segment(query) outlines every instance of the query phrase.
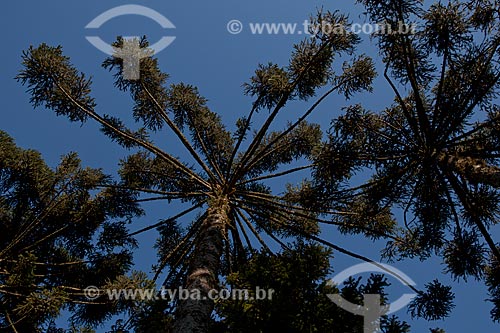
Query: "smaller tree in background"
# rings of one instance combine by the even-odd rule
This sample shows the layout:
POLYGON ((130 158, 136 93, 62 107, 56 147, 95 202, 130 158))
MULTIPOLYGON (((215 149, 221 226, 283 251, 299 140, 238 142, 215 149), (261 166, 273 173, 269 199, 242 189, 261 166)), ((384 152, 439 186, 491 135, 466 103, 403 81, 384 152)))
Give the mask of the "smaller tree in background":
MULTIPOLYGON (((217 304, 217 315, 223 318, 214 328, 213 332, 296 332, 364 332, 363 317, 352 314, 340 308, 328 298, 328 294, 339 294, 351 303, 363 305, 364 294, 377 294, 381 296, 381 306, 387 303, 385 288, 390 285, 382 275, 371 275, 363 285, 360 278, 349 278, 341 289, 327 284, 328 277, 332 272, 330 265, 331 252, 320 245, 297 243, 277 255, 262 252, 252 256, 247 264, 241 266, 240 270, 229 276, 226 282, 232 287, 241 289, 256 290, 257 287, 274 291, 272 298, 260 300, 230 300, 222 301, 217 304)), ((405 322, 400 322, 397 318, 384 316, 379 323, 383 333, 408 333, 411 327, 405 322)))
MULTIPOLYGON (((404 241, 390 240, 385 253, 385 258, 418 257, 423 260, 435 254, 442 257, 447 271, 453 278, 466 280, 470 277, 486 281, 494 307, 491 313, 494 320, 500 320, 500 250, 489 229, 498 224, 500 209, 500 108, 497 103, 500 86, 500 17, 498 1, 482 0, 437 2, 425 8, 422 0, 361 0, 373 22, 386 22, 395 32, 400 24, 416 26, 414 34, 378 34, 375 39, 385 64, 384 79, 394 94, 394 103, 380 112, 368 111, 360 105, 351 106, 333 123, 328 143, 324 145, 316 160, 316 185, 320 192, 337 208, 356 213, 345 217, 347 227, 341 229, 348 233, 362 233, 373 238, 367 227, 391 234, 404 241), (332 170, 343 162, 352 175, 360 171, 373 170, 373 177, 361 186, 340 191, 329 185, 332 179, 332 170), (391 216, 398 209, 403 217, 400 225, 395 225, 391 216)), ((428 285, 429 290, 418 297, 417 302, 441 296, 441 301, 427 309, 418 305, 412 307, 412 313, 428 319, 445 317, 451 308, 451 293, 448 287, 433 282, 428 285)))
POLYGON ((59 315, 62 309, 69 309, 88 322, 99 322, 122 309, 111 303, 93 302, 86 298, 83 291, 89 285, 99 286, 115 280, 130 269, 132 261, 132 251, 136 244, 127 234, 126 225, 132 217, 139 215, 141 211, 128 192, 111 187, 101 190, 104 184, 112 185, 111 179, 97 169, 83 168, 76 154, 72 153, 63 157, 59 165, 53 170, 46 165, 38 152, 19 148, 5 132, 0 131, 0 231, 0 323, 0 330, 19 332, 42 332, 42 327, 59 315))
MULTIPOLYGON (((298 242, 300 243, 290 244, 281 253, 273 254, 263 250, 252 255, 224 280, 227 290, 248 290, 247 299, 218 299, 215 304, 214 319, 210 325, 209 332, 226 332, 243 333, 266 332, 364 332, 363 318, 341 309, 326 296, 329 294, 340 293, 346 300, 359 305, 363 305, 363 294, 379 294, 383 305, 387 301, 385 289, 390 284, 380 275, 371 275, 365 284, 361 284, 361 278, 347 280, 341 290, 327 284, 328 277, 332 272, 330 266, 331 252, 318 244, 298 242), (257 295, 258 290, 273 291, 270 293, 257 295)), ((172 329, 171 321, 172 317, 170 310, 171 300, 159 300, 151 303, 133 318, 131 328, 136 333, 168 332, 172 329)), ((410 326, 394 317, 383 316, 381 322, 382 333, 410 333, 410 326)))

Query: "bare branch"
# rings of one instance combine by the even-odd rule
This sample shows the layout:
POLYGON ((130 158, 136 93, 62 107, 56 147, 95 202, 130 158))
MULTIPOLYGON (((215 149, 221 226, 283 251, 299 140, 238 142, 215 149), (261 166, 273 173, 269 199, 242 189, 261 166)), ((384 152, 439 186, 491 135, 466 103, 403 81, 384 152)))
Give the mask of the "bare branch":
POLYGON ((202 206, 205 202, 206 201, 203 201, 185 210, 174 216, 155 224, 141 229, 134 232, 128 234, 127 236, 134 236, 138 234, 158 227, 166 223, 174 221, 179 218, 192 211, 202 206))

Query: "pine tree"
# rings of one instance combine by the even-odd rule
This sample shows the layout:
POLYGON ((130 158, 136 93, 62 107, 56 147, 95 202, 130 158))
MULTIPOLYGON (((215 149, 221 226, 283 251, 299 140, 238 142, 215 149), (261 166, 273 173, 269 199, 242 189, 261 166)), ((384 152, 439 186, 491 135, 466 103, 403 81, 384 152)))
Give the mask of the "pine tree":
POLYGON ((126 223, 141 212, 128 192, 103 185, 112 185, 111 179, 100 170, 82 167, 77 155, 73 153, 66 155, 54 170, 47 166, 38 152, 19 148, 5 132, 0 131, 0 231, 0 331, 19 332, 42 332, 41 327, 58 316, 63 308, 72 309, 77 316, 91 322, 99 321, 120 310, 109 304, 101 305, 84 297, 84 289, 90 285, 104 285, 107 280, 112 281, 129 271, 132 261, 132 251, 136 246, 135 240, 127 235, 126 223))
MULTIPOLYGON (((363 318, 341 309, 326 296, 338 293, 351 303, 363 305, 364 294, 380 294, 382 305, 387 303, 387 295, 384 289, 390 285, 382 275, 371 274, 363 285, 361 278, 351 278, 346 281, 341 289, 326 284, 328 277, 332 272, 330 264, 331 252, 316 244, 299 243, 291 245, 281 253, 273 255, 263 251, 252 256, 248 262, 240 266, 237 272, 232 273, 227 280, 228 285, 253 291, 258 287, 273 290, 272 298, 261 300, 222 300, 217 303, 217 315, 223 319, 212 328, 213 332, 318 332, 364 332, 363 318)), ((401 322, 397 318, 385 316, 381 318, 380 326, 383 333, 409 333, 411 328, 405 321, 401 322)))
MULTIPOLYGON (((245 87, 245 93, 255 98, 249 115, 238 120, 234 134, 225 128, 218 115, 210 109, 196 87, 183 83, 167 85, 168 75, 160 71, 156 58, 148 57, 141 59, 138 81, 124 76, 124 62, 116 57, 108 58, 102 66, 115 71, 115 84, 118 89, 129 92, 134 102, 133 117, 141 127, 133 131, 118 117, 98 113, 96 103, 91 96, 91 80, 75 69, 60 47, 51 47, 45 44, 29 48, 23 55, 23 68, 17 78, 28 87, 34 107, 42 106, 77 123, 92 119, 102 126, 102 132, 120 145, 135 152, 121 162, 121 182, 116 188, 132 191, 132 195, 144 195, 141 200, 178 200, 189 205, 187 209, 159 223, 132 234, 158 227, 160 231, 159 252, 161 256, 155 279, 168 267, 168 273, 164 286, 178 286, 181 282, 189 291, 200 290, 202 297, 218 286, 218 277, 232 272, 254 247, 252 236, 265 250, 270 248, 260 235, 266 234, 283 247, 285 238, 302 238, 318 242, 363 260, 371 261, 321 239, 319 223, 338 224, 337 216, 348 213, 330 210, 316 197, 307 178, 301 183, 273 192, 265 181, 287 175, 309 171, 313 168, 312 157, 322 138, 322 133, 318 125, 306 122, 306 118, 331 94, 340 93, 346 97, 363 90, 370 90, 374 72, 372 60, 365 56, 352 57, 351 62, 345 62, 340 72, 334 70, 333 61, 337 56, 351 56, 360 38, 349 32, 327 34, 317 29, 313 35, 295 46, 289 64, 283 67, 272 63, 260 66, 245 87), (314 101, 304 114, 281 130, 271 130, 277 116, 295 100, 299 106, 314 97, 314 101), (179 159, 152 141, 152 137, 159 137, 164 129, 175 135, 179 143, 191 157, 191 161, 179 159), (179 226, 178 219, 195 210, 199 216, 188 226, 179 226), (262 125, 254 129, 252 120, 257 113, 267 109, 269 113, 262 125), (291 165, 295 161, 307 161, 303 166, 291 165), (253 130, 255 136, 247 138, 253 130)), ((188 300, 178 302, 174 332, 207 332, 214 305, 211 300, 188 300)), ((324 12, 315 17, 313 24, 349 27, 347 18, 337 13, 324 12)), ((125 43, 120 37, 114 45, 119 50, 125 43)), ((144 37, 139 44, 142 49, 149 46, 144 37)))
MULTIPOLYGON (((452 1, 438 2, 426 7, 421 0, 361 0, 371 21, 385 22, 396 31, 401 24, 415 27, 414 33, 381 34, 374 36, 385 64, 384 76, 387 86, 394 93, 394 102, 379 113, 367 110, 361 105, 353 105, 333 123, 328 144, 324 145, 316 160, 316 187, 330 190, 323 194, 335 207, 359 213, 347 218, 346 222, 357 226, 353 228, 343 228, 344 232, 372 234, 362 229, 368 227, 392 234, 400 240, 390 240, 385 254, 388 258, 401 257, 419 257, 423 260, 434 254, 441 255, 449 273, 456 279, 486 279, 495 307, 491 314, 495 320, 499 320, 500 291, 499 268, 500 250, 488 230, 499 221, 500 177, 499 155, 500 147, 500 110, 497 99, 500 86, 500 17, 498 1, 452 1), (328 185, 332 178, 329 172, 341 160, 353 175, 359 170, 373 170, 373 175, 364 185, 339 191, 328 185), (394 209, 399 209, 403 218, 399 227, 393 219, 394 209)), ((450 309, 448 301, 452 295, 447 288, 433 281, 429 286, 444 297, 441 308, 430 312, 416 304, 412 312, 425 317, 444 316, 450 309)), ((420 300, 431 297, 422 293, 420 300)))

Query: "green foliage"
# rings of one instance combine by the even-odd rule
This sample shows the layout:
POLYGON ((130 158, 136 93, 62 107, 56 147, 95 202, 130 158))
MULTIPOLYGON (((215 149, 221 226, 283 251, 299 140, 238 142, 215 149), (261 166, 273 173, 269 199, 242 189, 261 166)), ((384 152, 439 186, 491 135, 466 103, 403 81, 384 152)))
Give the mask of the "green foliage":
POLYGON ((107 115, 103 115, 103 120, 110 126, 104 126, 100 129, 106 136, 110 137, 111 140, 128 149, 135 148, 140 146, 139 142, 148 142, 149 135, 145 129, 141 128, 135 131, 128 129, 125 125, 119 118, 107 115))
MULTIPOLYGON (((89 315, 96 308, 82 304, 87 301, 82 292, 85 287, 91 285, 102 286, 106 280, 112 280, 125 273, 131 265, 132 251, 136 244, 127 234, 125 223, 142 212, 129 194, 108 188, 112 184, 109 178, 99 170, 82 167, 76 154, 72 153, 63 157, 55 170, 50 169, 36 151, 19 149, 6 133, 0 131, 0 222, 2 233, 0 237, 0 292, 2 296, 0 303, 0 325, 5 328, 13 323, 19 332, 38 332, 40 327, 59 315, 62 308, 87 309, 89 315)), ((108 312, 98 312, 93 314, 97 321, 106 316, 108 312)), ((86 321, 89 317, 81 316, 81 320, 86 321)))
POLYGON ((461 233, 456 231, 453 241, 448 242, 447 246, 444 250, 443 256, 447 265, 447 272, 451 274, 454 278, 463 278, 465 281, 469 275, 477 279, 481 279, 483 277, 483 273, 486 251, 483 244, 480 242, 477 233, 464 231, 461 233))
MULTIPOLYGON (((359 319, 339 310, 324 295, 333 288, 322 283, 329 270, 324 249, 302 244, 312 240, 368 261, 319 237, 322 224, 339 226, 341 232, 390 239, 385 254, 388 258, 442 255, 448 271, 454 278, 485 278, 494 304, 493 319, 500 318, 496 262, 485 265, 486 243, 495 261, 500 259, 500 253, 487 229, 498 221, 500 127, 498 107, 494 103, 499 87, 500 72, 497 1, 450 1, 425 8, 420 0, 361 0, 371 21, 385 22, 395 31, 402 24, 417 24, 416 34, 398 33, 374 35, 385 67, 384 77, 395 96, 393 104, 376 113, 359 105, 347 107, 343 115, 333 121, 325 141, 318 125, 307 122, 307 117, 330 95, 337 92, 348 99, 360 91, 372 91, 372 82, 377 74, 371 58, 355 54, 359 38, 348 31, 325 33, 318 26, 349 26, 348 18, 336 12, 319 12, 311 21, 311 36, 295 45, 288 63, 260 65, 243 89, 254 100, 249 114, 237 120, 235 133, 230 133, 196 87, 183 83, 167 84, 168 75, 160 70, 157 60, 149 56, 140 60, 140 77, 136 81, 124 78, 123 60, 113 57, 104 61, 103 66, 114 72, 116 88, 129 92, 134 102, 132 113, 138 129, 134 130, 118 117, 97 114, 95 101, 90 97, 90 83, 62 54, 61 48, 44 45, 26 50, 18 80, 27 87, 34 107, 43 106, 74 121, 96 120, 110 139, 135 152, 120 162, 120 182, 116 184, 97 171, 83 170, 70 158, 64 163, 79 180, 74 186, 82 190, 67 196, 55 221, 72 222, 73 236, 64 234, 61 248, 12 254, 12 258, 21 264, 9 283, 16 286, 36 280, 37 263, 43 253, 69 261, 75 258, 91 262, 69 268, 68 281, 84 277, 99 286, 131 282, 122 277, 130 265, 130 252, 113 250, 133 243, 123 221, 111 223, 108 218, 127 219, 139 212, 133 201, 176 200, 189 204, 189 208, 133 234, 157 227, 160 233, 155 280, 168 268, 165 284, 174 287, 197 279, 196 270, 203 269, 214 280, 221 275, 232 285, 265 286, 276 288, 282 296, 270 302, 223 302, 216 305, 222 319, 214 330, 256 331, 287 327, 292 331, 352 331, 360 327, 359 319), (150 131, 170 130, 192 159, 188 161, 172 155, 151 139, 150 131), (274 121, 294 100, 311 101, 311 105, 298 119, 289 121, 283 130, 271 129, 274 121), (308 175, 276 192, 265 180, 297 174, 300 170, 308 175), (371 179, 352 189, 348 180, 365 170, 373 171, 371 179), (286 251, 273 257, 262 233, 280 245, 286 251), (262 109, 270 110, 262 125, 255 128, 251 118, 262 109), (192 223, 181 226, 179 219, 193 210, 199 213, 192 223), (105 183, 107 189, 94 198, 87 193, 105 183), (299 242, 297 253, 287 249, 290 238, 299 242), (405 216, 399 226, 393 217, 397 208, 405 216), (214 261, 212 267, 195 267, 196 263, 214 261), (339 66, 333 66, 340 57, 352 57, 339 66), (255 251, 255 238, 263 251, 255 251), (97 230, 107 233, 97 237, 97 230)), ((174 311, 185 303, 174 301, 143 304, 104 304, 99 307, 73 306, 69 308, 94 325, 116 311, 129 311, 137 315, 131 325, 146 333, 148 322, 156 322, 155 331, 171 327, 174 311)), ((434 280, 412 305, 411 314, 432 320, 445 317, 453 307, 451 290, 434 280)), ((14 201, 1 201, 0 212, 5 221, 27 219, 23 214, 42 201, 25 193, 45 194, 38 179, 19 180, 19 194, 14 201)), ((388 282, 374 275, 364 285, 352 278, 341 291, 346 298, 359 303, 365 290, 383 294, 388 282)), ((383 318, 383 332, 408 332, 408 325, 392 318, 383 318)), ((61 294, 55 289, 42 297, 55 298, 48 316, 55 314, 61 294)), ((52 179, 51 171, 40 163, 29 168, 43 170, 38 177, 52 179)), ((138 45, 146 50, 149 42, 142 37, 138 45)), ((114 331, 129 329, 122 323, 116 323, 114 331)), ((6 225, 7 231, 16 233, 14 222, 6 225)), ((125 41, 119 37, 114 47, 124 46, 125 41)), ((148 281, 131 277, 138 286, 148 281)), ((205 324, 210 318, 197 318, 205 324)))
POLYGON ((301 122, 300 124, 287 133, 283 132, 271 132, 262 139, 261 148, 257 150, 255 159, 251 162, 246 175, 249 178, 255 177, 267 172, 273 172, 279 169, 279 167, 308 156, 312 153, 313 149, 319 144, 322 134, 319 124, 310 124, 306 122, 301 122), (273 145, 272 149, 268 148, 273 145))
POLYGON ((254 97, 254 96, 258 97, 254 105, 258 110, 262 107, 269 109, 271 109, 276 106, 289 87, 290 78, 286 70, 275 64, 270 63, 266 65, 260 64, 258 68, 255 72, 255 75, 250 78, 250 83, 244 83, 244 88, 245 94, 254 97))
POLYGON ((315 95, 316 89, 321 87, 327 84, 332 74, 330 68, 333 61, 333 49, 325 46, 321 41, 314 39, 305 40, 295 45, 288 68, 292 82, 297 82, 295 93, 300 100, 306 100, 315 95), (303 69, 308 68, 308 70, 303 69))
POLYGON ((203 188, 170 163, 157 156, 153 156, 148 152, 142 151, 128 156, 120 162, 120 168, 119 173, 122 180, 122 186, 126 189, 149 190, 153 193, 161 194, 168 198, 176 198, 175 192, 179 192, 184 194, 185 199, 195 200, 197 198, 196 193, 201 192, 203 188), (188 194, 193 192, 193 196, 188 194))
POLYGON ((488 265, 486 269, 486 283, 490 296, 489 301, 493 303, 494 306, 490 313, 494 321, 500 322, 500 260, 496 257, 492 256, 488 265))
POLYGON ((244 84, 245 94, 256 97, 254 104, 255 109, 258 110, 264 107, 270 110, 274 108, 280 108, 288 101, 293 99, 306 100, 316 95, 318 89, 325 86, 329 83, 337 83, 342 87, 338 90, 349 97, 353 92, 368 89, 374 76, 370 59, 366 57, 361 57, 352 68, 344 64, 344 71, 339 80, 332 68, 334 60, 336 54, 351 54, 360 40, 358 36, 346 30, 342 34, 334 29, 328 34, 320 27, 347 27, 349 23, 347 17, 336 12, 320 12, 310 20, 310 32, 312 37, 304 40, 295 45, 289 63, 287 67, 281 67, 276 64, 259 65, 249 83, 244 84), (350 75, 350 79, 345 78, 350 74, 361 74, 358 76, 350 75))
MULTIPOLYGON (((338 74, 333 67, 334 57, 353 53, 360 38, 351 33, 325 35, 319 29, 314 35, 295 45, 288 65, 284 67, 272 64, 260 66, 245 88, 245 92, 255 98, 252 110, 248 116, 239 120, 236 133, 227 131, 219 116, 208 108, 207 99, 201 96, 196 87, 182 83, 167 85, 168 75, 160 70, 156 59, 148 56, 140 60, 140 76, 136 81, 124 77, 124 61, 116 56, 105 60, 102 66, 114 72, 116 88, 129 92, 134 102, 133 117, 139 128, 133 131, 119 118, 109 115, 99 115, 94 109, 96 105, 89 97, 90 82, 77 72, 59 47, 53 48, 43 44, 37 48, 30 48, 23 56, 23 68, 17 79, 27 86, 34 106, 42 105, 72 120, 84 121, 90 117, 102 126, 102 132, 121 146, 138 150, 122 161, 120 171, 121 183, 109 184, 107 192, 117 197, 115 205, 105 208, 124 210, 122 202, 128 196, 139 201, 161 200, 190 202, 191 208, 135 233, 158 227, 161 236, 157 244, 159 258, 155 278, 167 267, 170 271, 164 282, 178 285, 195 267, 190 267, 190 262, 207 254, 198 252, 197 247, 207 235, 203 220, 208 218, 206 212, 200 211, 197 219, 185 228, 177 224, 177 219, 191 211, 206 206, 215 209, 227 207, 228 222, 221 231, 226 241, 219 253, 223 253, 220 271, 210 273, 214 276, 229 274, 235 264, 246 260, 247 248, 253 248, 246 231, 251 233, 267 248, 259 233, 265 233, 286 249, 283 238, 316 239, 320 231, 318 223, 319 207, 305 207, 316 199, 310 197, 306 201, 295 197, 291 186, 290 192, 274 196, 263 180, 310 169, 312 164, 304 167, 285 169, 294 161, 309 160, 321 142, 322 134, 319 125, 307 123, 306 118, 320 102, 335 91, 349 97, 355 92, 371 89, 371 82, 375 75, 371 60, 365 56, 355 58, 350 65, 347 61, 338 74), (322 88, 328 89, 297 122, 289 122, 283 131, 270 131, 271 123, 287 102, 296 99, 309 100, 322 88), (171 130, 197 164, 192 166, 163 150, 151 140, 150 131, 158 131, 167 127, 171 130), (241 150, 243 141, 251 129, 251 116, 263 107, 272 110, 270 116, 251 139, 247 149, 241 150)), ((100 227, 107 233, 96 238, 103 243, 96 248, 107 252, 118 245, 117 237, 131 241, 123 223, 113 224, 105 223, 102 217, 89 215, 87 219, 88 230, 78 230, 77 235, 84 234, 83 241, 68 245, 81 256, 86 256, 94 227, 100 227)), ((97 312, 86 306, 71 308, 93 325, 113 312, 125 310, 121 305, 104 303, 97 312)), ((119 265, 127 256, 119 252, 104 256, 97 252, 90 257, 118 275, 124 274, 119 265)), ((337 13, 318 13, 314 24, 346 24, 347 18, 337 13)), ((102 286, 105 282, 106 271, 96 267, 93 277, 96 285, 102 286)), ((126 46, 124 38, 118 38, 114 45, 117 49, 126 46)), ((139 42, 139 47, 147 51, 148 41, 144 37, 139 42)))
MULTIPOLYGON (((385 64, 384 79, 394 95, 393 103, 381 111, 366 110, 362 105, 349 106, 333 123, 327 141, 314 154, 315 167, 311 184, 312 192, 321 194, 332 208, 351 212, 340 219, 342 231, 346 233, 361 233, 375 238, 379 235, 390 235, 388 245, 383 253, 387 259, 417 257, 423 260, 433 255, 440 255, 446 265, 446 270, 454 279, 483 279, 487 254, 500 258, 500 253, 489 232, 489 227, 498 223, 500 176, 498 129, 499 124, 497 99, 500 86, 500 41, 498 37, 500 17, 496 8, 498 1, 447 1, 424 6, 422 0, 364 0, 358 2, 364 5, 369 19, 375 22, 385 22, 396 31, 398 26, 413 25, 414 33, 373 34, 385 64), (360 186, 353 186, 348 182, 338 182, 367 171, 371 172, 371 178, 364 176, 360 186), (395 212, 402 216, 399 226, 393 219, 395 212)), ((416 305, 415 313, 425 314, 424 310, 416 305)))
MULTIPOLYGON (((167 94, 164 86, 169 76, 158 69, 157 60, 150 57, 143 57, 140 61, 140 71, 141 81, 123 79, 123 59, 116 57, 110 57, 103 62, 102 66, 111 71, 117 69, 114 75, 115 81, 115 86, 122 91, 129 91, 135 103, 133 109, 133 115, 136 121, 142 121, 146 128, 155 131, 161 129, 164 123, 160 113, 156 112, 157 104, 164 108, 167 104, 167 94), (149 99, 149 95, 153 96, 155 100, 149 99)), ((124 38, 118 37, 117 41, 113 43, 113 47, 120 50, 124 45, 124 38)), ((149 43, 144 36, 139 41, 139 47, 147 50, 149 43)))
POLYGON ((381 328, 383 331, 383 333, 409 333, 410 331, 410 326, 405 322, 400 322, 396 317, 392 316, 390 318, 384 317, 381 321, 381 328))
POLYGON ((470 42, 472 37, 469 31, 467 22, 464 22, 459 3, 455 2, 449 2, 447 7, 440 3, 433 4, 424 16, 426 23, 424 34, 424 40, 428 45, 428 47, 436 51, 437 55, 441 55, 445 52, 455 52, 462 47, 466 46, 467 42, 470 42))
POLYGON ((364 90, 372 93, 373 90, 371 85, 373 80, 377 75, 374 66, 372 59, 364 55, 356 57, 352 63, 346 62, 343 63, 342 74, 334 78, 334 82, 340 86, 340 92, 344 95, 347 100, 355 93, 364 90))
POLYGON ((178 84, 172 84, 167 94, 168 103, 167 106, 174 116, 174 120, 179 128, 182 129, 187 125, 193 143, 193 147, 204 153, 207 160, 221 170, 225 170, 230 166, 228 165, 233 146, 233 141, 231 135, 222 123, 220 116, 210 110, 206 104, 207 100, 200 95, 196 87, 182 83, 178 84))
POLYGON ((70 121, 78 121, 82 122, 86 121, 88 116, 81 108, 82 107, 92 110, 96 105, 93 98, 90 97, 90 87, 91 83, 90 79, 86 79, 84 74, 79 72, 74 68, 70 66, 68 57, 62 55, 62 47, 51 47, 42 43, 39 47, 35 48, 31 46, 27 51, 23 52, 23 65, 25 69, 16 77, 23 85, 27 83, 30 87, 29 92, 31 96, 30 101, 34 107, 42 106, 56 110, 57 115, 67 116, 70 121))
MULTIPOLYGON (((330 252, 322 247, 312 244, 296 243, 292 248, 274 256, 263 252, 252 256, 246 264, 240 266, 238 271, 228 276, 226 283, 231 287, 253 291, 256 287, 275 290, 271 299, 251 300, 255 296, 251 291, 248 300, 221 300, 216 305, 217 316, 223 318, 212 327, 212 332, 268 332, 272 331, 289 332, 363 332, 363 319, 337 307, 326 295, 330 293, 339 293, 351 302, 362 304, 364 293, 381 293, 384 302, 384 288, 389 286, 382 276, 372 275, 365 284, 361 284, 359 279, 351 279, 345 282, 344 287, 340 290, 327 284, 326 280, 331 271, 329 259, 330 252)), ((409 326, 393 317, 389 318, 384 317, 381 323, 382 333, 400 333, 409 332, 409 326)))
POLYGON ((447 333, 442 329, 437 328, 435 329, 430 329, 430 332, 433 333, 447 333))
POLYGON ((451 287, 442 285, 438 280, 434 280, 434 281, 425 285, 427 291, 421 291, 413 300, 408 307, 408 309, 412 317, 421 317, 427 320, 438 320, 448 316, 450 311, 454 308, 453 300, 455 295, 451 291, 451 287))

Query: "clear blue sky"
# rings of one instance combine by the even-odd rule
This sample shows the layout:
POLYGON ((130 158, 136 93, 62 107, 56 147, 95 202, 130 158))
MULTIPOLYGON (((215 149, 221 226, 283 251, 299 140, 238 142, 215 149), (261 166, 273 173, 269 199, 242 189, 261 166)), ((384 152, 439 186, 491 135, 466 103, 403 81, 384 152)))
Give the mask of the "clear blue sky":
MULTIPOLYGON (((252 22, 296 22, 301 30, 301 23, 319 8, 350 12, 353 21, 363 23, 366 19, 359 14, 361 9, 354 6, 354 1, 345 1, 340 5, 333 1, 233 1, 223 0, 210 2, 196 1, 77 1, 6 1, 2 3, 1 25, 4 36, 0 62, 1 74, 0 89, 3 99, 0 121, 0 129, 8 132, 21 147, 39 150, 50 165, 55 166, 61 155, 76 150, 86 166, 103 168, 108 173, 115 174, 118 160, 128 153, 110 141, 98 131, 98 126, 90 122, 81 127, 44 110, 33 110, 24 89, 13 79, 20 68, 21 51, 42 41, 52 45, 62 45, 66 54, 79 69, 93 76, 94 95, 98 104, 98 112, 110 113, 130 120, 130 100, 127 94, 116 91, 112 85, 112 77, 99 65, 106 56, 86 41, 85 36, 95 35, 110 43, 118 36, 147 35, 152 43, 165 34, 176 37, 175 41, 158 55, 162 69, 171 75, 171 82, 181 81, 198 86, 202 94, 209 99, 209 106, 219 113, 230 129, 235 120, 248 112, 251 101, 242 94, 241 84, 251 76, 258 63, 276 62, 286 64, 292 45, 304 37, 300 35, 251 35, 248 24, 252 22), (100 29, 92 31, 83 28, 96 16, 113 7, 127 4, 138 4, 150 7, 167 17, 177 28, 165 31, 157 24, 147 18, 138 16, 122 16, 105 23, 100 29), (227 32, 226 25, 232 18, 243 22, 243 31, 235 36, 227 32)), ((485 333, 498 332, 499 326, 489 319, 490 304, 484 301, 487 297, 485 287, 470 280, 468 283, 452 283, 456 296, 456 308, 448 319, 430 324, 422 320, 411 320, 402 309, 396 315, 412 324, 412 332, 428 332, 429 327, 442 327, 449 333, 475 331, 485 333)), ((437 277, 442 278, 444 282, 451 283, 441 272, 443 267, 437 259, 424 262, 409 261, 393 264, 412 278, 420 287, 437 277)), ((344 237, 327 230, 326 234, 334 243, 379 260, 380 244, 373 244, 361 237, 344 237)), ((365 94, 354 99, 377 111, 392 101, 392 95, 383 80, 377 79, 373 95, 365 94)), ((153 231, 140 236, 141 247, 136 254, 137 268, 148 271, 155 260, 155 253, 152 247, 157 233, 153 231)), ((350 104, 338 96, 327 101, 312 119, 327 129, 330 120, 340 114, 340 108, 350 104)), ((130 228, 134 230, 172 215, 176 212, 176 207, 165 204, 146 205, 148 215, 130 228)), ((338 253, 332 263, 336 273, 359 262, 338 253)), ((161 144, 175 155, 182 155, 176 142, 167 136, 161 144)), ((367 36, 363 36, 363 51, 376 58, 367 36)), ((301 112, 299 104, 290 109, 291 121, 301 112)), ((391 299, 396 299, 404 289, 394 287, 394 294, 390 294, 391 299)), ((498 228, 493 235, 496 240, 500 238, 498 228)))

